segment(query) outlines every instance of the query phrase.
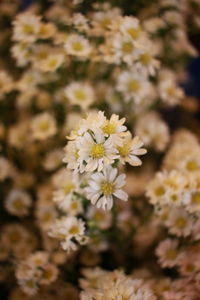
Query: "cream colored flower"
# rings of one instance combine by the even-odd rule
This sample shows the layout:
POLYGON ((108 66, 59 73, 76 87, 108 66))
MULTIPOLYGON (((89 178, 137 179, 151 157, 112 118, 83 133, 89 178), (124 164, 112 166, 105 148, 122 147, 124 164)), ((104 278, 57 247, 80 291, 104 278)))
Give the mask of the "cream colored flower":
POLYGON ((32 14, 30 12, 26 12, 18 15, 16 19, 15 19, 13 23, 14 27, 13 39, 16 41, 21 41, 31 43, 35 42, 38 37, 38 36, 40 29, 40 17, 32 14))
POLYGON ((65 89, 65 94, 66 96, 69 100, 72 105, 79 105, 81 108, 86 109, 92 104, 94 103, 95 97, 94 91, 92 87, 89 83, 83 82, 72 82, 72 83, 68 85, 65 89))
POLYGON ((15 189, 10 192, 5 201, 5 207, 8 212, 13 215, 15 215, 21 217, 26 216, 29 214, 30 206, 32 205, 32 201, 29 195, 24 191, 16 189, 15 189))
POLYGON ((85 171, 87 172, 91 172, 96 170, 101 171, 104 167, 106 165, 112 164, 119 156, 117 153, 117 149, 113 148, 113 143, 111 137, 107 138, 106 140, 104 136, 101 131, 97 131, 93 133, 95 134, 89 134, 91 133, 87 132, 82 136, 77 139, 77 143, 78 153, 78 160, 81 167, 81 172, 85 171))
POLYGON ((178 250, 178 240, 166 239, 160 243, 156 250, 156 253, 159 259, 159 263, 160 263, 162 267, 173 267, 177 265, 179 260, 180 254, 178 250))
POLYGON ((67 38, 67 39, 64 45, 65 50, 68 55, 71 55, 76 56, 81 58, 85 58, 89 57, 90 54, 92 49, 91 50, 91 46, 88 40, 82 36, 77 34, 70 34, 67 38))
POLYGON ((169 130, 167 125, 160 117, 156 112, 150 112, 140 116, 136 122, 135 129, 135 133, 143 140, 144 144, 154 148, 159 151, 164 151, 168 143, 170 138, 169 134, 169 130))
POLYGON ((31 123, 31 130, 33 139, 42 140, 44 140, 54 135, 55 135, 57 129, 56 128, 56 123, 54 118, 48 113, 42 113, 33 118, 32 122, 31 123))
POLYGON ((50 236, 59 239, 61 242, 62 248, 65 250, 76 250, 77 246, 74 240, 78 243, 83 243, 85 237, 84 232, 85 234, 85 225, 83 221, 73 216, 69 216, 67 217, 61 217, 63 218, 57 220, 55 224, 53 224, 49 233, 50 236))
POLYGON ((158 89, 160 96, 161 100, 165 103, 171 106, 179 104, 184 95, 183 89, 179 87, 178 86, 176 83, 175 77, 173 73, 167 70, 163 70, 160 74, 160 79, 158 87, 158 89))
POLYGON ((150 84, 146 77, 144 73, 141 72, 136 69, 132 69, 131 71, 122 71, 118 77, 116 89, 123 94, 125 102, 129 102, 131 100, 137 102, 135 103, 140 103, 142 99, 143 98, 148 95, 150 87, 150 84))
POLYGON ((97 208, 101 208, 110 210, 112 208, 113 204, 113 197, 115 197, 127 202, 128 196, 121 188, 125 185, 125 174, 118 175, 117 173, 117 169, 110 166, 107 167, 104 167, 104 168, 101 173, 95 173, 91 175, 91 179, 89 182, 89 186, 85 188, 88 199, 92 202, 91 203, 97 206, 97 208))
POLYGON ((119 155, 120 162, 123 164, 127 163, 126 162, 133 166, 138 166, 142 164, 141 160, 137 157, 140 155, 144 155, 147 151, 145 150, 147 149, 141 148, 143 146, 143 142, 137 136, 133 138, 132 137, 129 131, 122 137, 122 143, 121 145, 117 147, 119 155))

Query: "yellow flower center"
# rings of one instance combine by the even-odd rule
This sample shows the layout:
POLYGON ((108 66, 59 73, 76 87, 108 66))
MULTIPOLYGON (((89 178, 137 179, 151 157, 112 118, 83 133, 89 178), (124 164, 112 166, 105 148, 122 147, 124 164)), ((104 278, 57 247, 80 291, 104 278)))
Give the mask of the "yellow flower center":
POLYGON ((57 64, 57 60, 54 58, 53 58, 49 60, 48 64, 49 68, 55 68, 57 64))
POLYGON ((127 31, 133 39, 137 39, 139 35, 140 31, 140 28, 129 28, 127 31))
POLYGON ((162 186, 158 186, 154 191, 155 195, 159 197, 164 195, 165 193, 165 191, 163 187, 162 186))
POLYGON ((118 149, 120 156, 125 157, 129 154, 130 147, 128 143, 126 144, 122 145, 124 146, 118 147, 118 149))
POLYGON ((70 184, 66 184, 63 189, 65 194, 66 195, 70 193, 75 187, 76 186, 72 183, 68 183, 70 184))
POLYGON ((70 234, 75 235, 79 233, 79 227, 77 225, 73 225, 70 229, 69 232, 70 234))
POLYGON ((74 94, 76 98, 78 101, 82 101, 86 99, 86 96, 83 90, 76 90, 74 94))
POLYGON ((187 272, 192 272, 190 273, 194 272, 195 268, 194 265, 190 264, 187 264, 189 265, 185 265, 187 266, 185 267, 187 272))
POLYGON ((140 56, 140 60, 144 65, 148 65, 150 63, 151 57, 148 53, 145 53, 140 56))
POLYGON ((71 204, 71 208, 75 210, 78 208, 78 203, 75 201, 74 200, 71 204))
POLYGON ((48 52, 46 51, 42 51, 38 53, 37 57, 39 60, 43 60, 47 58, 48 56, 48 52))
POLYGON ((49 123, 46 121, 41 121, 39 124, 39 128, 43 131, 44 131, 48 130, 49 126, 49 123))
POLYGON ((172 86, 167 88, 167 92, 169 96, 174 97, 176 94, 176 89, 172 86))
POLYGON ((52 216, 50 212, 45 212, 43 216, 42 217, 42 221, 47 222, 51 221, 52 220, 52 216))
POLYGON ((116 127, 113 123, 109 122, 108 121, 107 126, 106 124, 103 128, 103 132, 110 135, 110 134, 114 134, 116 130, 116 127))
POLYGON ((78 159, 79 158, 79 154, 77 149, 74 154, 75 158, 78 159))
POLYGON ((9 239, 11 243, 16 243, 20 241, 21 240, 21 236, 19 232, 17 231, 12 231, 14 232, 10 232, 9 235, 9 239))
POLYGON ((18 210, 23 209, 24 208, 23 201, 22 203, 21 199, 16 199, 13 203, 14 208, 18 210))
POLYGON ((34 281, 30 279, 31 280, 26 281, 25 284, 28 288, 34 288, 34 281))
POLYGON ((177 219, 175 223, 177 227, 181 229, 185 228, 186 224, 186 220, 183 218, 181 217, 177 219))
POLYGON ((51 279, 52 275, 53 275, 52 270, 44 270, 43 274, 43 278, 47 280, 51 279))
POLYGON ((176 194, 172 194, 174 195, 171 195, 171 199, 174 203, 175 202, 179 199, 178 198, 176 194))
POLYGON ((192 196, 192 202, 195 204, 200 204, 200 192, 196 192, 198 193, 194 193, 192 196))
POLYGON ((79 42, 74 42, 72 46, 73 48, 73 50, 78 51, 78 52, 83 50, 83 47, 81 43, 79 42))
POLYGON ((198 167, 197 163, 193 160, 192 160, 188 162, 186 166, 187 170, 190 171, 195 171, 199 168, 198 167))
POLYGON ((132 52, 134 49, 134 47, 132 43, 130 42, 126 42, 122 44, 122 50, 123 52, 128 54, 132 53, 132 52))
POLYGON ((129 91, 134 92, 138 92, 140 89, 140 84, 138 80, 133 80, 135 79, 131 80, 130 80, 128 84, 128 87, 129 91))
POLYGON ((109 195, 113 194, 114 190, 114 186, 113 183, 106 181, 102 183, 101 186, 101 190, 105 196, 111 196, 109 195))
POLYGON ((97 211, 94 216, 94 218, 98 223, 98 221, 102 221, 104 219, 104 215, 101 211, 97 211))
POLYGON ((101 144, 94 144, 91 149, 90 155, 94 158, 97 158, 98 159, 103 157, 105 153, 105 149, 103 145, 101 144))
POLYGON ((101 25, 102 27, 107 28, 110 24, 111 26, 111 19, 109 18, 104 18, 103 20, 102 18, 101 25))
POLYGON ((174 249, 169 249, 166 254, 166 258, 170 260, 174 260, 175 259, 177 255, 177 251, 174 249))
POLYGON ((30 24, 25 24, 23 27, 23 29, 24 33, 29 34, 33 34, 34 33, 33 26, 29 25, 30 24))

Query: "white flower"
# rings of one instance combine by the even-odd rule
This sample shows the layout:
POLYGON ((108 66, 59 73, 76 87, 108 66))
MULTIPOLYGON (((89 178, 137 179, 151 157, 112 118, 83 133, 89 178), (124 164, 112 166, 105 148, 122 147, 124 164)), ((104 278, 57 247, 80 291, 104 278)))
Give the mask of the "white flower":
POLYGON ((78 148, 75 141, 69 141, 65 148, 64 147, 65 153, 65 155, 63 159, 63 162, 67 163, 67 168, 78 171, 81 166, 82 166, 78 160, 79 159, 78 148))
POLYGON ((83 221, 73 216, 69 216, 67 217, 61 217, 63 218, 57 220, 55 224, 52 225, 49 234, 52 237, 60 239, 61 243, 62 246, 64 250, 76 250, 77 246, 74 240, 75 238, 75 241, 80 243, 84 240, 85 234, 84 236, 85 229, 85 225, 83 221))
POLYGON ((47 153, 42 164, 43 164, 44 169, 48 171, 51 171, 57 168, 61 164, 62 160, 63 153, 62 149, 58 148, 57 148, 53 150, 52 151, 47 153))
POLYGON ((156 150, 160 151, 164 151, 170 139, 169 130, 167 125, 160 117, 156 112, 149 112, 142 115, 140 116, 136 122, 135 129, 136 134, 141 137, 146 146, 147 145, 148 145, 155 148, 156 150))
POLYGON ((153 76, 155 73, 156 69, 158 69, 160 64, 158 60, 153 57, 157 54, 157 53, 159 49, 158 45, 150 43, 148 42, 150 41, 146 40, 144 48, 140 49, 138 56, 138 61, 136 65, 140 70, 140 67, 142 71, 153 76))
POLYGON ((139 22, 140 21, 136 18, 131 16, 125 16, 122 20, 121 24, 120 25, 120 31, 124 34, 130 37, 134 42, 139 40, 140 39, 142 32, 139 22))
POLYGON ((131 165, 134 166, 138 166, 142 164, 141 160, 136 156, 141 155, 142 155, 146 153, 147 152, 146 149, 140 147, 144 146, 143 145, 143 142, 137 136, 133 138, 132 137, 130 133, 131 132, 127 132, 126 136, 125 134, 122 140, 122 145, 117 148, 120 156, 120 160, 124 165, 126 161, 127 162, 131 165))
POLYGON ((159 263, 160 263, 162 267, 173 267, 177 265, 180 256, 180 252, 178 252, 178 242, 177 240, 167 239, 160 243, 156 250, 156 253, 159 259, 159 263))
POLYGON ((55 72, 64 62, 65 58, 63 53, 49 53, 48 56, 43 59, 37 61, 37 63, 35 64, 38 69, 44 72, 55 72))
POLYGON ((191 218, 190 216, 184 208, 180 207, 174 207, 176 208, 172 208, 169 213, 165 223, 169 229, 169 232, 179 237, 182 236, 186 237, 187 236, 191 234, 194 223, 192 216, 191 218))
POLYGON ((29 195, 25 192, 21 190, 15 189, 11 191, 6 199, 5 203, 5 207, 9 213, 10 213, 17 216, 24 216, 28 215, 30 207, 32 203, 32 201, 29 195))
POLYGON ((90 223, 95 225, 99 228, 103 230, 107 229, 111 226, 112 220, 112 215, 110 211, 106 211, 102 209, 99 209, 94 206, 89 206, 89 208, 87 214, 87 218, 90 223))
POLYGON ((117 150, 113 147, 112 139, 110 137, 106 140, 104 136, 101 131, 97 131, 92 134, 88 133, 90 132, 86 132, 83 136, 78 138, 77 141, 77 148, 79 149, 78 153, 79 157, 78 159, 81 165, 81 167, 80 171, 83 172, 83 171, 90 172, 97 170, 100 171, 104 168, 105 165, 111 164, 120 156, 117 154, 117 150))
POLYGON ((67 53, 67 54, 72 55, 79 57, 87 57, 90 55, 91 51, 91 47, 88 40, 83 37, 83 36, 76 34, 70 34, 67 38, 67 39, 64 46, 67 53))
POLYGON ((34 139, 43 140, 47 139, 49 137, 53 136, 56 132, 56 123, 54 118, 49 113, 45 112, 38 115, 32 120, 31 127, 32 135, 34 139))
POLYGON ((31 12, 27 12, 25 13, 19 14, 13 23, 14 27, 14 30, 13 39, 17 41, 20 41, 32 43, 35 42, 38 37, 38 36, 40 29, 40 20, 41 18, 30 13, 31 12))
POLYGON ((123 118, 119 120, 119 116, 115 114, 113 114, 110 119, 111 120, 105 120, 101 128, 103 132, 106 136, 111 136, 113 144, 116 145, 121 145, 122 143, 121 137, 121 133, 125 131, 127 128, 127 127, 123 125, 125 121, 125 118, 123 118))
POLYGON ((62 181, 58 190, 55 191, 53 197, 53 201, 55 201, 58 205, 59 208, 64 211, 68 208, 72 198, 74 191, 77 191, 79 183, 79 179, 77 175, 71 173, 70 171, 66 170, 65 169, 64 178, 62 178, 62 181))
POLYGON ((149 91, 149 90, 151 86, 146 77, 144 73, 135 69, 130 70, 132 71, 124 71, 119 75, 117 84, 116 89, 123 94, 125 98, 124 98, 127 102, 133 99, 136 103, 140 103, 141 99, 148 95, 149 91))
POLYGON ((113 38, 111 49, 114 56, 116 62, 124 61, 126 63, 130 65, 138 58, 139 53, 138 49, 135 45, 133 41, 129 36, 125 36, 119 33, 117 33, 113 38))
POLYGON ((160 79, 158 87, 158 89, 160 96, 161 100, 165 103, 171 106, 177 105, 183 97, 184 95, 183 89, 177 86, 176 81, 176 79, 173 73, 167 70, 162 70, 164 71, 160 72, 160 79))
POLYGON ((91 85, 87 83, 83 82, 72 82, 72 83, 68 85, 65 89, 65 94, 71 103, 71 104, 75 104, 78 105, 84 109, 86 109, 94 102, 95 94, 94 96, 94 91, 91 85))
POLYGON ((89 181, 89 185, 90 186, 86 187, 86 192, 88 199, 90 199, 91 203, 97 206, 97 208, 101 208, 110 210, 112 208, 113 204, 113 196, 114 196, 124 201, 127 201, 128 195, 122 190, 121 189, 125 184, 125 174, 117 175, 117 169, 110 166, 106 166, 101 173, 95 173, 91 176, 91 180, 89 181))

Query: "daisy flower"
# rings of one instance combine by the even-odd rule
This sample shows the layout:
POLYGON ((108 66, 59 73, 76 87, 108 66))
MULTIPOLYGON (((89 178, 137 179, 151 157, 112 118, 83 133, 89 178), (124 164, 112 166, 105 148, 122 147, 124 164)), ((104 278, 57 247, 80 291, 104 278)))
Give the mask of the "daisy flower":
POLYGON ((79 157, 79 153, 78 152, 79 150, 77 146, 75 141, 69 141, 65 148, 64 147, 65 153, 65 155, 63 159, 63 162, 67 163, 67 168, 78 171, 81 167, 82 169, 82 164, 78 161, 79 157))
POLYGON ((19 14, 13 23, 14 27, 13 40, 17 41, 21 41, 31 43, 35 42, 38 37, 38 35, 40 30, 41 18, 38 16, 34 15, 29 12, 24 13, 20 14, 19 14))
POLYGON ((121 135, 121 133, 127 130, 127 127, 123 125, 125 122, 125 118, 119 119, 119 116, 115 114, 113 114, 110 119, 111 120, 105 120, 105 121, 101 128, 102 128, 103 132, 106 136, 111 136, 112 140, 113 140, 113 144, 120 145, 122 144, 121 135))
POLYGON ((141 37, 142 31, 139 21, 137 18, 130 16, 125 16, 122 20, 122 21, 120 25, 120 30, 123 34, 129 36, 135 43, 141 37))
POLYGON ((55 238, 60 239, 62 247, 65 250, 76 250, 77 246, 74 240, 82 244, 83 241, 85 236, 84 234, 85 232, 85 225, 83 221, 73 216, 70 216, 66 217, 62 217, 61 219, 57 219, 56 223, 52 225, 51 229, 49 233, 50 236, 55 238))
POLYGON ((67 39, 64 45, 65 50, 67 54, 72 55, 79 57, 87 57, 90 55, 91 51, 91 47, 88 40, 82 36, 77 34, 70 34, 67 38, 67 39))
POLYGON ((28 215, 30 207, 32 203, 32 201, 29 195, 25 192, 21 190, 15 189, 11 191, 6 199, 5 203, 5 207, 8 212, 13 215, 20 216, 18 217, 26 216, 28 215))
POLYGON ((140 147, 144 146, 143 145, 143 142, 137 136, 132 139, 130 132, 127 132, 127 134, 123 136, 122 143, 122 145, 118 147, 118 152, 120 156, 120 161, 123 165, 126 162, 133 166, 138 166, 142 164, 141 160, 136 156, 141 155, 142 155, 146 153, 147 152, 146 149, 140 147))
POLYGON ((151 86, 147 79, 147 78, 143 72, 139 72, 137 69, 133 69, 130 71, 122 71, 118 77, 116 89, 124 95, 126 103, 132 99, 134 99, 136 103, 140 103, 141 99, 149 94, 149 90, 151 86))
POLYGON ((167 239, 160 243, 156 250, 156 253, 159 259, 159 262, 162 267, 171 267, 169 268, 176 266, 178 262, 178 258, 180 257, 177 247, 178 249, 178 242, 177 240, 167 239))
POLYGON ((90 199, 91 203, 97 206, 97 208, 101 208, 110 210, 112 208, 113 204, 113 198, 114 196, 124 201, 127 201, 128 197, 128 195, 121 189, 125 184, 125 174, 118 175, 117 173, 117 169, 110 166, 108 166, 104 168, 102 172, 98 173, 97 172, 91 175, 91 179, 89 182, 89 186, 85 188, 87 196, 90 199))
POLYGON ((111 164, 120 156, 117 154, 117 150, 113 147, 113 143, 111 138, 110 137, 106 140, 104 136, 101 132, 96 130, 93 135, 88 132, 86 132, 83 136, 78 138, 77 141, 77 148, 79 149, 78 153, 79 157, 78 159, 82 167, 80 170, 81 172, 85 171, 87 172, 91 172, 97 170, 100 172, 104 167, 106 165, 111 164))
POLYGON ((38 115, 32 120, 31 127, 32 135, 33 139, 42 140, 44 140, 51 136, 55 135, 57 129, 55 119, 49 113, 45 112, 38 115))
POLYGON ((65 89, 65 94, 66 96, 69 100, 72 105, 79 105, 82 109, 86 109, 93 103, 95 98, 94 91, 91 85, 87 83, 83 82, 72 82, 72 83, 68 85, 65 89))
POLYGON ((135 127, 135 133, 142 138, 144 144, 153 147, 157 150, 160 151, 164 151, 170 139, 169 129, 167 125, 160 117, 156 112, 149 112, 139 116, 139 117, 136 122, 135 127))

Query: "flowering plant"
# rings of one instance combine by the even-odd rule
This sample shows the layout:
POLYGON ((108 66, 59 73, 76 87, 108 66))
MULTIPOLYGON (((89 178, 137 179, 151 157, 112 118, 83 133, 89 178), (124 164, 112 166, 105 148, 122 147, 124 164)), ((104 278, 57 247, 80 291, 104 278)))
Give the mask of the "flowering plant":
POLYGON ((199 123, 195 116, 199 108, 197 99, 186 96, 181 84, 186 78, 186 63, 198 54, 190 39, 200 29, 199 0, 168 0, 146 1, 117 0, 113 1, 56 0, 38 0, 25 11, 21 10, 20 1, 2 0, 0 4, 0 51, 1 55, 0 62, 0 187, 2 195, 0 249, 0 282, 4 288, 2 294, 4 299, 13 300, 23 299, 78 300, 199 300, 200 288, 200 266, 199 261, 200 233, 200 160, 199 123))

